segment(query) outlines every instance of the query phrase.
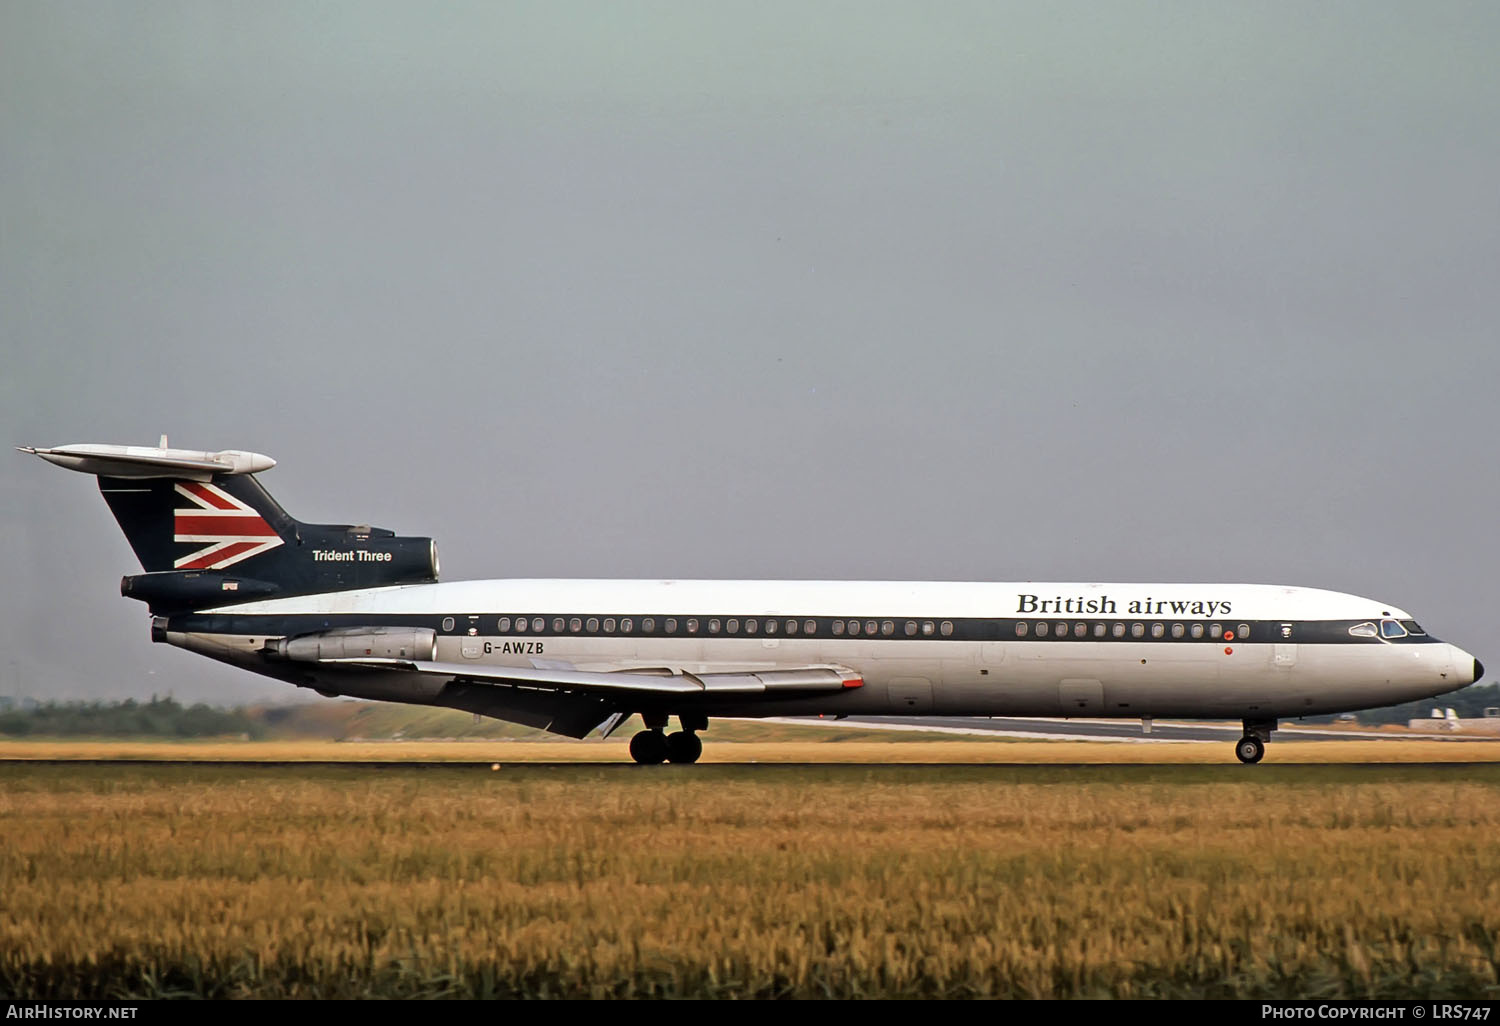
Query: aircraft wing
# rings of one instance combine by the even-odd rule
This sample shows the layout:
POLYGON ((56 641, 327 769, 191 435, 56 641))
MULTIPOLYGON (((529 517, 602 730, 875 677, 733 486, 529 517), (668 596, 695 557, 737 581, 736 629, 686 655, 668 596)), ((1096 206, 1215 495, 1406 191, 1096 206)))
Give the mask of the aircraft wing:
POLYGON ((365 669, 389 669, 450 678, 454 681, 591 694, 598 696, 721 696, 740 698, 757 695, 779 696, 791 693, 832 692, 864 685, 860 674, 843 666, 824 664, 747 671, 728 669, 722 672, 674 672, 666 667, 660 670, 590 671, 567 667, 476 666, 472 664, 392 659, 368 660, 322 660, 365 669))

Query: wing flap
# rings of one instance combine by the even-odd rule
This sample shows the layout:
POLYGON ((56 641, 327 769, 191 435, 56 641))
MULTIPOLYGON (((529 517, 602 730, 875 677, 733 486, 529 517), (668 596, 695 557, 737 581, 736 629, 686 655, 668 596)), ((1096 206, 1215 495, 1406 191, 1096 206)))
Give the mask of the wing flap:
POLYGON ((682 676, 665 677, 621 672, 600 672, 569 669, 508 666, 485 667, 441 662, 414 661, 404 664, 403 668, 430 675, 448 676, 463 680, 510 685, 529 685, 562 689, 601 692, 669 695, 674 694, 697 695, 703 692, 701 684, 682 676))
POLYGON ((562 667, 480 666, 431 661, 388 659, 342 659, 321 661, 342 665, 391 669, 488 684, 589 692, 597 694, 670 696, 768 695, 795 692, 827 692, 862 686, 863 681, 859 674, 846 668, 834 666, 814 666, 750 672, 686 672, 667 675, 652 672, 588 671, 562 667))

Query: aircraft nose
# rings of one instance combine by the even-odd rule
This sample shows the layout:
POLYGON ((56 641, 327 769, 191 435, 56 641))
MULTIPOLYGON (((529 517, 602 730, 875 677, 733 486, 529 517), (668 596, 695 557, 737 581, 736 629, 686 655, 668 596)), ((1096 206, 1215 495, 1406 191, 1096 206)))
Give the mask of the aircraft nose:
POLYGON ((1442 675, 1447 679, 1451 679, 1450 689, 1461 687, 1479 681, 1484 674, 1484 667, 1480 660, 1467 651, 1455 645, 1449 645, 1450 657, 1448 672, 1442 675), (1466 670, 1470 675, 1466 681, 1464 677, 1466 670))

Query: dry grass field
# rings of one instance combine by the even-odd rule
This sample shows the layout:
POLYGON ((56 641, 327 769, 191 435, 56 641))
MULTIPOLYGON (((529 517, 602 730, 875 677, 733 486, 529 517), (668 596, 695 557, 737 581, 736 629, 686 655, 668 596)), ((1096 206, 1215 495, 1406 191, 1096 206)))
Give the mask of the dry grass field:
POLYGON ((0 997, 82 998, 189 994, 209 996, 1291 996, 1500 997, 1500 765, 1053 766, 506 765, 499 771, 472 767, 0 764, 0 997))

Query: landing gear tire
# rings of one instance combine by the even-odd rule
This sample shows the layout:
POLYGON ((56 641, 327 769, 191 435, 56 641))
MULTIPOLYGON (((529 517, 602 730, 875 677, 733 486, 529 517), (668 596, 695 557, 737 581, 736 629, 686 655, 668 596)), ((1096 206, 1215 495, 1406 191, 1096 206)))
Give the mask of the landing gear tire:
POLYGON ((698 760, 702 752, 702 743, 695 733, 688 731, 681 731, 665 736, 665 757, 674 764, 691 764, 698 760))
POLYGON ((1245 764, 1256 764, 1262 759, 1265 749, 1264 743, 1258 738, 1252 735, 1246 735, 1237 742, 1235 752, 1239 761, 1245 764))
POLYGON ((638 732, 632 737, 629 747, 630 753, 635 762, 644 765, 661 764, 668 756, 668 740, 661 731, 649 729, 638 732))

